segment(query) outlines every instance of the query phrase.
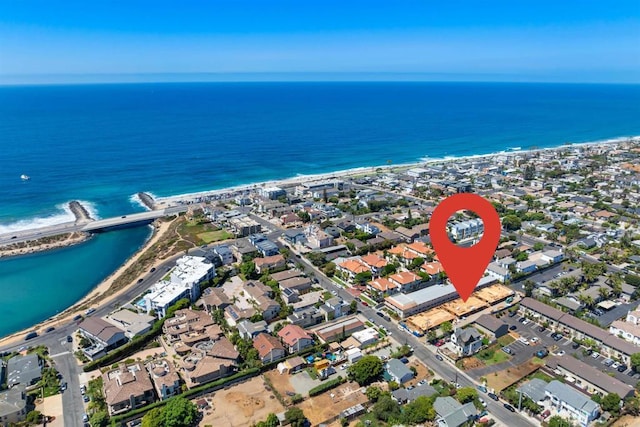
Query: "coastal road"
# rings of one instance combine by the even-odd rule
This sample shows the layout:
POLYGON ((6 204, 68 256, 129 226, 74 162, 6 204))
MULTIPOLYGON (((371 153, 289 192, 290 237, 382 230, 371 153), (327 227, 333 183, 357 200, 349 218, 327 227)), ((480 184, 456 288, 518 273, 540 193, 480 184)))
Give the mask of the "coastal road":
MULTIPOLYGON (((23 347, 30 347, 43 345, 49 348, 49 353, 58 371, 62 376, 62 382, 67 382, 68 388, 62 395, 64 426, 81 427, 85 426, 82 420, 85 408, 80 389, 79 375, 82 371, 73 353, 72 344, 67 342, 66 337, 69 335, 73 336, 78 328, 78 322, 68 321, 70 322, 54 324, 55 330, 48 333, 38 331, 41 335, 28 341, 23 341, 0 348, 0 351, 17 351, 23 347)), ((96 306, 96 310, 91 316, 102 316, 106 315, 142 294, 148 287, 161 279, 166 275, 169 269, 175 265, 175 260, 184 254, 180 253, 156 266, 155 271, 147 274, 142 281, 133 285, 123 293, 107 304, 96 306)))
MULTIPOLYGON (((475 387, 479 384, 465 373, 459 370, 451 363, 437 360, 434 353, 426 347, 424 338, 421 340, 409 333, 400 331, 394 323, 386 321, 381 317, 376 315, 376 309, 359 304, 358 308, 365 317, 372 319, 376 325, 383 326, 393 333, 393 337, 401 343, 411 345, 414 349, 414 355, 442 378, 451 382, 457 382, 463 387, 475 387)), ((502 425, 513 427, 529 427, 539 425, 520 413, 512 413, 504 407, 502 401, 496 401, 484 396, 488 412, 494 416, 502 425)), ((313 271, 320 284, 325 290, 337 292, 339 297, 348 303, 356 299, 343 288, 329 279, 304 258, 293 252, 292 256, 296 262, 301 264, 313 271)))
POLYGON ((184 212, 188 209, 188 205, 179 205, 160 210, 150 211, 123 215, 106 219, 76 222, 72 221, 44 227, 18 231, 7 233, 0 235, 0 246, 29 241, 62 234, 77 232, 89 232, 105 228, 116 227, 122 227, 139 222, 150 221, 160 217, 169 216, 184 212))

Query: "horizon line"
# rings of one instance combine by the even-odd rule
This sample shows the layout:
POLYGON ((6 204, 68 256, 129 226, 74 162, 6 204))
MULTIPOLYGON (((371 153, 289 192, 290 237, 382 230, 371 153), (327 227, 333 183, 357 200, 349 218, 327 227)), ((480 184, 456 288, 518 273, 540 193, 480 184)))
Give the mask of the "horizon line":
POLYGON ((444 83, 509 83, 532 84, 566 84, 639 85, 640 81, 584 80, 580 81, 557 78, 545 78, 541 76, 520 76, 509 74, 486 73, 482 74, 408 72, 404 73, 392 72, 203 72, 185 73, 160 72, 156 73, 88 73, 12 74, 0 75, 0 86, 82 85, 109 84, 181 83, 259 83, 332 82, 336 83, 345 82, 353 83, 362 82, 414 83, 421 82, 444 83))

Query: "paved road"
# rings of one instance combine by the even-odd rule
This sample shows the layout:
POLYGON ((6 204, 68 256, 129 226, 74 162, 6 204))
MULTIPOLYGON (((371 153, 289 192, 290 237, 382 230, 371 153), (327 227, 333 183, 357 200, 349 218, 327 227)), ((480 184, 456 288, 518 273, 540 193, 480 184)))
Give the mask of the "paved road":
MULTIPOLYGON (((455 366, 447 362, 442 362, 437 360, 434 353, 425 346, 423 341, 408 333, 400 332, 396 324, 386 321, 377 315, 374 308, 359 305, 359 309, 365 317, 373 319, 377 325, 385 327, 390 330, 398 341, 410 345, 414 348, 414 355, 436 373, 446 380, 453 382, 457 381, 463 387, 468 386, 475 387, 480 384, 463 372, 458 370, 455 366)), ((500 422, 511 427, 528 427, 537 425, 519 414, 512 413, 503 407, 503 403, 494 401, 488 398, 484 398, 488 405, 487 410, 500 422)), ((292 257, 299 263, 305 265, 308 270, 314 271, 320 285, 327 290, 336 291, 341 298, 348 302, 355 300, 353 296, 320 273, 309 261, 292 252, 292 257)))

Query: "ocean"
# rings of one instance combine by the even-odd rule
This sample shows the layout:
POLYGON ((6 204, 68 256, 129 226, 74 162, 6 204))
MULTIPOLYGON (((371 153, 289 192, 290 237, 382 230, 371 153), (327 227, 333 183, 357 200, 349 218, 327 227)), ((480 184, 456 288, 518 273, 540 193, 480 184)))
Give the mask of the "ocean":
MULTIPOLYGON (((359 167, 414 162, 419 160, 490 153, 515 148, 550 147, 640 134, 640 85, 521 84, 517 83, 342 83, 190 83, 45 86, 0 86, 0 233, 73 219, 65 205, 71 200, 82 200, 96 218, 114 216, 144 210, 133 196, 140 191, 166 196, 359 167), (23 182, 20 174, 30 175, 31 180, 23 182)), ((127 230, 99 237, 76 248, 17 259, 0 260, 0 302, 22 308, 18 311, 0 311, 0 336, 16 330, 65 308, 88 292, 145 241, 149 233, 127 230), (81 273, 70 267, 72 260, 99 247, 100 256, 88 256, 81 273)))

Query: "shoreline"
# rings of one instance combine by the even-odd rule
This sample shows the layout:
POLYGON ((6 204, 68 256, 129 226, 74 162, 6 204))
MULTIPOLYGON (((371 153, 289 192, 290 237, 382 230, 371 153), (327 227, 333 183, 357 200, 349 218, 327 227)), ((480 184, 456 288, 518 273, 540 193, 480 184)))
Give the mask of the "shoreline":
POLYGON ((286 178, 238 185, 219 189, 201 191, 168 196, 155 197, 154 201, 156 208, 165 208, 186 200, 192 202, 200 198, 232 194, 249 191, 262 187, 275 186, 292 186, 305 182, 349 177, 374 172, 378 169, 389 170, 400 168, 410 168, 436 164, 442 164, 508 155, 523 155, 567 149, 606 145, 617 145, 629 142, 640 142, 640 135, 624 136, 600 140, 575 143, 568 142, 557 146, 519 150, 508 149, 484 154, 474 154, 459 156, 448 156, 440 158, 422 158, 418 161, 404 163, 368 166, 364 166, 323 173, 303 175, 298 175, 286 178))
MULTIPOLYGON (((166 208, 174 203, 191 203, 199 198, 220 195, 230 195, 235 193, 249 191, 260 187, 273 186, 281 186, 288 187, 305 182, 341 178, 396 169, 404 169, 429 165, 490 158, 507 155, 512 156, 522 155, 576 148, 581 149, 600 146, 625 144, 629 142, 636 143, 640 141, 640 136, 632 136, 580 143, 567 143, 559 146, 524 150, 514 150, 447 158, 422 159, 421 161, 390 165, 360 167, 326 173, 306 175, 235 186, 220 189, 163 197, 158 197, 153 200, 156 209, 166 208)), ((47 319, 30 328, 25 329, 0 338, 0 345, 6 345, 22 338, 25 333, 70 320, 85 305, 109 290, 114 281, 128 268, 134 263, 161 237, 166 233, 171 222, 154 223, 154 230, 152 235, 133 256, 95 287, 85 296, 58 315, 47 319)), ((127 290, 130 286, 126 286, 107 297, 105 301, 101 301, 101 306, 127 290)))
POLYGON ((14 257, 49 251, 56 249, 60 249, 83 243, 91 239, 92 236, 88 233, 80 232, 75 232, 71 233, 64 233, 46 238, 42 238, 4 246, 0 246, 0 259, 5 259, 10 257, 14 257))
MULTIPOLYGON (((86 303, 92 306, 96 304, 90 302, 98 297, 107 293, 117 278, 119 278, 129 267, 139 260, 146 251, 166 234, 172 222, 161 222, 152 224, 153 230, 152 234, 138 250, 112 273, 105 278, 96 286, 90 290, 87 294, 60 313, 54 316, 48 318, 30 327, 17 331, 5 336, 0 337, 0 346, 15 345, 22 342, 25 335, 32 331, 39 331, 50 326, 57 326, 61 323, 65 323, 72 320, 75 315, 84 313, 86 303)), ((120 295, 128 290, 131 285, 135 284, 135 281, 129 285, 107 296, 104 300, 99 302, 99 305, 105 305, 120 295)))

